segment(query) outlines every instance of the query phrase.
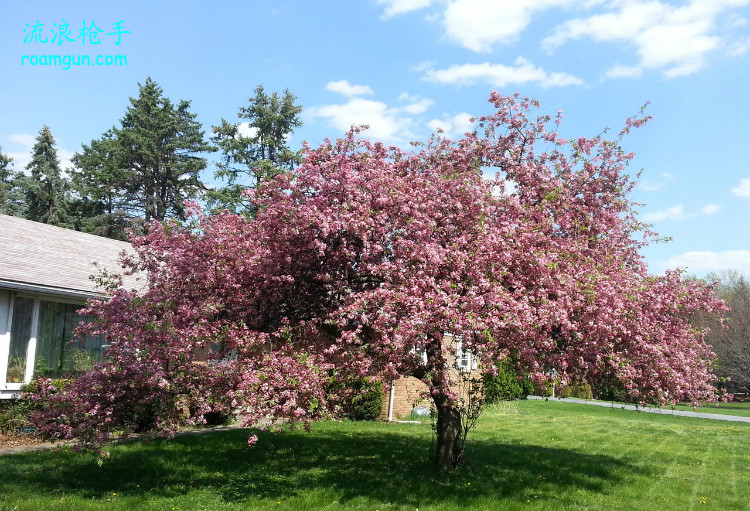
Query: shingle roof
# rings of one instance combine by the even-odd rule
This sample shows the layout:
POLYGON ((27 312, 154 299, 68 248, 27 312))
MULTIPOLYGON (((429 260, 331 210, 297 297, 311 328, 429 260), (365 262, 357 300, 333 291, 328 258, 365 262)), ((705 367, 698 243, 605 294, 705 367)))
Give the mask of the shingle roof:
MULTIPOLYGON (((122 269, 118 261, 122 250, 130 251, 130 244, 84 233, 0 214, 0 287, 84 297, 102 294, 89 277, 98 273, 95 262, 112 273, 121 273, 122 269)), ((125 288, 143 288, 143 283, 132 277, 126 277, 125 288)))

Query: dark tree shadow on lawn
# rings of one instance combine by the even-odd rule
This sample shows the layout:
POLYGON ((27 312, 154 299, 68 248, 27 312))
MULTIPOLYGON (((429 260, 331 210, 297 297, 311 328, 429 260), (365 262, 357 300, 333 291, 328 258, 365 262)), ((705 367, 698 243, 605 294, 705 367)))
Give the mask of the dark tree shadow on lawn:
POLYGON ((466 507, 475 499, 502 499, 534 494, 539 498, 553 498, 561 490, 601 491, 620 482, 621 476, 644 472, 633 460, 580 453, 562 448, 491 443, 469 438, 469 464, 457 471, 440 473, 429 458, 431 435, 426 427, 418 435, 401 433, 385 425, 352 436, 331 429, 314 427, 312 432, 259 433, 260 440, 254 448, 245 447, 249 430, 233 430, 178 437, 169 441, 156 440, 143 445, 127 445, 112 447, 112 457, 99 467, 93 456, 58 451, 27 453, 0 458, 4 486, 37 494, 53 494, 61 491, 89 499, 102 498, 114 489, 131 495, 176 497, 197 489, 218 493, 226 502, 239 502, 249 499, 287 499, 317 488, 331 491, 342 505, 355 498, 368 497, 376 501, 397 503, 404 506, 425 507, 437 503, 466 507))

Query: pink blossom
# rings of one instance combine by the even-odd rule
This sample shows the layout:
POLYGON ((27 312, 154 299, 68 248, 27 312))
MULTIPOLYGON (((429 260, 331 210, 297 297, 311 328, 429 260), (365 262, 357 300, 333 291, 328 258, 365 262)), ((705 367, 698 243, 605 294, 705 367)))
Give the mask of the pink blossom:
POLYGON ((656 236, 641 229, 629 194, 635 183, 625 171, 632 156, 619 145, 625 133, 648 119, 630 119, 616 141, 600 137, 563 140, 555 132, 563 116, 527 118, 536 101, 491 93, 496 112, 475 119, 480 128, 456 142, 437 136, 410 152, 358 138, 359 128, 341 139, 305 150, 303 166, 268 182, 250 194, 260 213, 252 220, 226 213, 208 216, 195 207, 189 223, 150 223, 148 234, 131 240, 136 254, 123 259, 125 269, 147 275, 148 288, 142 295, 117 289, 107 301, 91 301, 84 311, 98 320, 82 330, 105 332, 111 344, 107 360, 49 399, 54 403, 44 418, 51 434, 96 445, 118 430, 171 434, 181 425, 212 412, 239 412, 245 425, 292 423, 308 427, 312 421, 335 417, 354 391, 330 383, 368 375, 386 382, 407 374, 423 381, 441 416, 461 406, 448 360, 455 356, 457 340, 492 373, 492 361, 510 356, 537 383, 548 381, 553 367, 562 381, 619 380, 641 403, 715 399, 712 352, 688 321, 693 313, 723 311, 710 286, 686 279, 678 272, 650 275, 639 250, 656 236), (514 184, 514 194, 498 194, 508 180, 514 184))

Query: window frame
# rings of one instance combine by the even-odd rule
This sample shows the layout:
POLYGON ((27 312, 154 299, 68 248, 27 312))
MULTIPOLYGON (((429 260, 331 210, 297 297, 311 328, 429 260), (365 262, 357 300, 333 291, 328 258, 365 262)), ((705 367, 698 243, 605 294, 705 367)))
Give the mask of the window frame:
POLYGON ((31 381, 36 370, 36 356, 39 328, 39 320, 42 302, 52 302, 67 305, 77 306, 78 310, 86 305, 86 301, 67 297, 22 291, 7 290, 8 314, 5 332, 0 333, 0 367, 0 391, 20 391, 22 386, 31 381), (10 343, 13 324, 13 314, 17 298, 33 299, 32 319, 30 334, 26 351, 26 364, 23 381, 19 383, 7 383, 7 375, 10 352, 10 343))

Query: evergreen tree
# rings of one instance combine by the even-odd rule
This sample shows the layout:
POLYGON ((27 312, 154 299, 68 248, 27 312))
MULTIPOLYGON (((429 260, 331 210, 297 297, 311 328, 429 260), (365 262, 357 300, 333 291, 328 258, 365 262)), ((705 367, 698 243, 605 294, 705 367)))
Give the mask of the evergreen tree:
POLYGON ((2 153, 2 148, 0 148, 0 214, 16 216, 24 216, 24 202, 23 197, 17 185, 17 177, 14 173, 11 167, 12 158, 2 153))
POLYGON ((127 213, 126 178, 127 174, 122 163, 122 152, 113 128, 103 134, 101 139, 92 141, 89 145, 83 145, 83 152, 75 154, 72 160, 76 168, 72 175, 73 185, 79 196, 73 203, 74 212, 77 219, 76 229, 109 238, 126 240, 128 228, 140 232, 140 224, 127 213))
POLYGON ((276 92, 270 95, 266 94, 264 87, 260 85, 254 90, 255 96, 249 99, 249 106, 239 108, 238 118, 247 120, 248 130, 243 130, 243 122, 231 123, 222 118, 220 126, 213 126, 214 137, 212 139, 223 153, 215 177, 227 180, 227 186, 207 193, 209 207, 216 209, 227 209, 231 211, 252 214, 252 206, 240 196, 243 190, 255 187, 264 181, 282 172, 290 170, 300 163, 300 153, 292 151, 287 145, 287 138, 293 133, 293 129, 302 125, 299 115, 303 107, 294 104, 296 97, 287 89, 281 98, 276 92))
POLYGON ((161 221, 171 217, 182 217, 185 200, 198 197, 205 187, 198 175, 206 166, 206 159, 198 157, 197 153, 211 151, 212 147, 204 141, 201 125, 189 110, 190 102, 182 100, 175 104, 163 95, 163 89, 149 77, 143 85, 139 84, 139 97, 132 98, 119 128, 114 127, 103 134, 102 138, 93 141, 74 157, 77 170, 74 178, 80 209, 94 216, 82 224, 84 229, 112 237, 121 237, 125 228, 155 219, 161 221))
POLYGON ((23 191, 27 203, 26 218, 35 221, 60 226, 68 226, 68 204, 69 182, 63 175, 61 170, 54 139, 48 127, 44 126, 37 137, 36 142, 32 149, 32 159, 26 167, 30 175, 17 175, 16 180, 23 191))

